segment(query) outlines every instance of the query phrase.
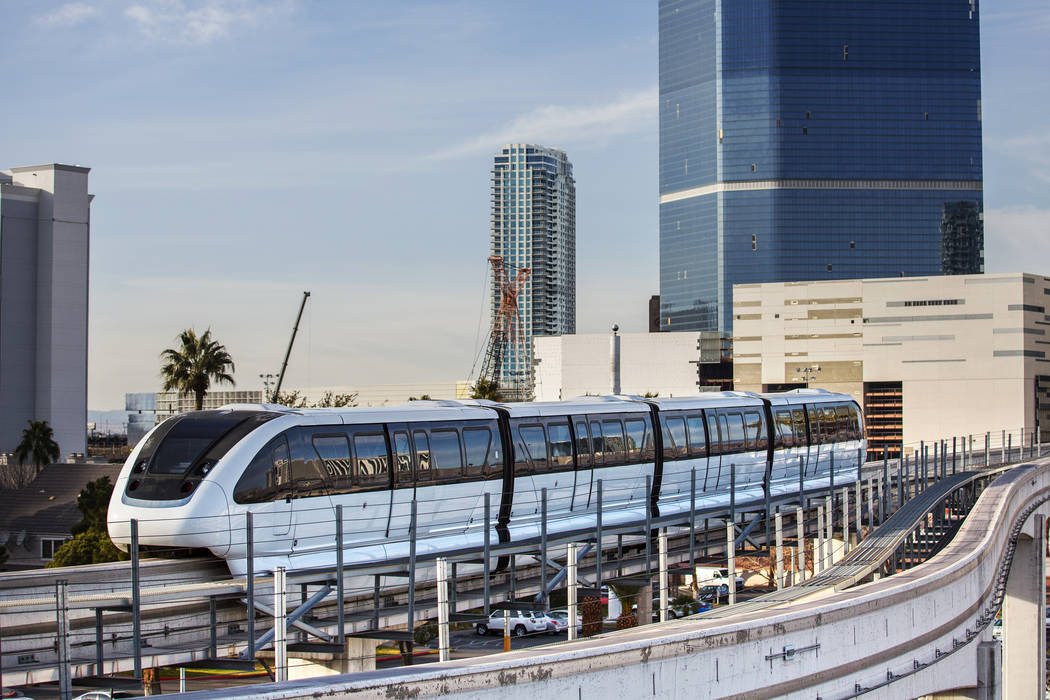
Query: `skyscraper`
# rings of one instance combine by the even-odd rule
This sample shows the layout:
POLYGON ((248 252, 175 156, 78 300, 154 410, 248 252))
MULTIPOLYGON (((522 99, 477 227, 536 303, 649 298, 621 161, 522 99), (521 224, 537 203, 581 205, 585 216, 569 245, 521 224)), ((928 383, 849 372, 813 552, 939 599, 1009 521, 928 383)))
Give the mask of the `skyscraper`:
POLYGON ((983 271, 983 206, 979 22, 977 0, 924 0, 920 2, 871 2, 832 0, 659 0, 661 329, 732 331, 732 284, 848 278, 978 273, 983 271))
POLYGON ((86 452, 88 288, 90 209, 93 196, 88 193, 88 168, 56 164, 12 168, 0 173, 0 407, 0 452, 11 452, 19 443, 29 420, 46 421, 52 429, 62 455, 86 452))
MULTIPOLYGON (((507 144, 494 157, 492 173, 492 208, 491 255, 502 257, 510 279, 522 268, 531 269, 518 297, 519 319, 519 341, 507 344, 498 381, 502 388, 520 387, 523 395, 530 395, 533 385, 532 336, 575 333, 575 187, 571 163, 563 150, 530 144, 507 144)), ((492 288, 492 314, 499 308, 500 291, 494 278, 492 288)))

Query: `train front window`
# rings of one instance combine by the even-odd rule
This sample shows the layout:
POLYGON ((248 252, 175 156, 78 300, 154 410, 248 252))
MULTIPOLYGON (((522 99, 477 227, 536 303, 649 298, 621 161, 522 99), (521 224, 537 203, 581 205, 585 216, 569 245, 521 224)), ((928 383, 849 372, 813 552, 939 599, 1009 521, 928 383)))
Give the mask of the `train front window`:
POLYGON ((231 413, 226 416, 204 415, 190 414, 178 420, 159 444, 149 466, 149 473, 154 474, 184 474, 195 461, 215 442, 245 417, 231 413))
POLYGON ((291 485, 290 464, 288 444, 284 436, 278 436, 259 452, 244 471, 234 490, 234 501, 241 504, 270 502, 290 494, 291 485))

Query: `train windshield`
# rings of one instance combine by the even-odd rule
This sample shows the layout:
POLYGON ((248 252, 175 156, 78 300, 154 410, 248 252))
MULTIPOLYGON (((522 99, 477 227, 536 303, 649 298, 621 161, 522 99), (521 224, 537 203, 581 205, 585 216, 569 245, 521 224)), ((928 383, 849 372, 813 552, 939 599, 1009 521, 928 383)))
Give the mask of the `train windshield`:
POLYGON ((175 417, 160 426, 143 446, 133 469, 128 486, 128 493, 136 498, 154 500, 170 500, 185 497, 200 479, 238 442, 257 427, 282 414, 262 411, 230 411, 216 410, 196 412, 175 417))

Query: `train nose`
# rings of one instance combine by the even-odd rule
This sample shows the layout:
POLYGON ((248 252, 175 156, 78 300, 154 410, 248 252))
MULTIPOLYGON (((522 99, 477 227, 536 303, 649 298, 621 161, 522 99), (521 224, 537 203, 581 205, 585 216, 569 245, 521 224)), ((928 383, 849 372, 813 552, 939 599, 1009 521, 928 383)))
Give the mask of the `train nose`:
POLYGON ((180 549, 205 548, 222 557, 229 551, 230 543, 229 504, 224 490, 215 483, 206 480, 197 485, 188 501, 172 505, 163 505, 159 502, 138 501, 123 494, 114 498, 109 509, 108 528, 110 538, 118 548, 127 551, 132 541, 132 520, 136 524, 139 546, 162 550, 167 548, 180 549))

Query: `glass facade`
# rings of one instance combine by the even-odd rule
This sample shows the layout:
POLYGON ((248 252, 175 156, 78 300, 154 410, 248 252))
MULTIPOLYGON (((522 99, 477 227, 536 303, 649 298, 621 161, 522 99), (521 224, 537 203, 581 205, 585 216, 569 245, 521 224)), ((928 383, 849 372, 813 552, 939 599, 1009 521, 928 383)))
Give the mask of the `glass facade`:
MULTIPOLYGON (((492 214, 491 255, 502 257, 510 281, 523 267, 530 270, 518 297, 518 341, 506 344, 498 382, 507 398, 529 398, 534 384, 532 337, 536 335, 575 334, 575 187, 571 163, 563 150, 530 144, 507 144, 494 157, 492 176, 492 214)), ((500 291, 494 278, 491 286, 492 314, 500 307, 500 291)))
POLYGON ((755 282, 972 273, 983 271, 983 219, 979 20, 976 0, 934 0, 872 3, 849 0, 758 0, 746 3, 717 0, 660 0, 660 281, 662 330, 732 330, 732 284, 755 282))

